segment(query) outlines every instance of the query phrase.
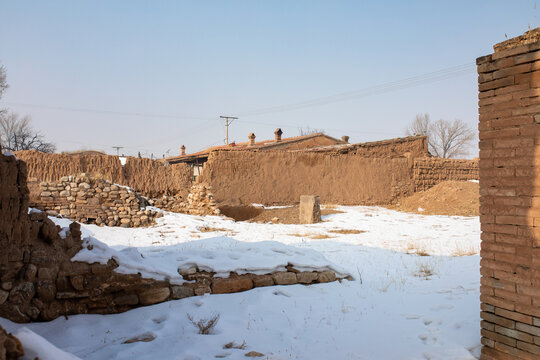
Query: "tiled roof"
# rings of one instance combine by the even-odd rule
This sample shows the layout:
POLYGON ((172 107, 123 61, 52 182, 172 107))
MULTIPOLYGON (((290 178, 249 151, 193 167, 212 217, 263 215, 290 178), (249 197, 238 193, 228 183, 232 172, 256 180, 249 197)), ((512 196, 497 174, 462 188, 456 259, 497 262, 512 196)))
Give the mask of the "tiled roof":
POLYGON ((329 138, 334 140, 338 143, 342 143, 342 141, 331 137, 323 133, 315 133, 313 134, 284 138, 280 141, 276 141, 275 139, 260 141, 256 142, 252 145, 249 145, 249 142, 235 143, 234 142, 226 145, 213 146, 201 151, 189 154, 171 157, 164 159, 167 161, 177 161, 186 160, 191 158, 204 157, 212 151, 219 150, 233 150, 254 149, 258 149, 276 146, 280 146, 284 144, 288 144, 313 138, 321 136, 329 138))

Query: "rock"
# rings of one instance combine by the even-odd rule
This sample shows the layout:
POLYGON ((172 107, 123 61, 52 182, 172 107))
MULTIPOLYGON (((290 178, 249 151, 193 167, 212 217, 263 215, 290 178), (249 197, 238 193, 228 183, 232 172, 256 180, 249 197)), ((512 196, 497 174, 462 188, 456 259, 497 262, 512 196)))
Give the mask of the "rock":
POLYGON ((274 280, 272 276, 270 275, 255 275, 251 277, 254 285, 254 287, 258 287, 273 286, 274 284, 274 280))
POLYGON ((217 278, 213 279, 212 288, 212 293, 216 294, 231 293, 239 292, 249 290, 253 288, 253 281, 249 277, 245 276, 238 276, 240 277, 226 278, 217 278))
POLYGON ((46 281, 38 281, 37 286, 37 292, 38 298, 45 302, 50 302, 54 300, 56 296, 56 289, 52 281, 44 280, 46 281))
POLYGON ((139 294, 139 300, 142 305, 150 305, 165 301, 169 297, 170 293, 169 287, 163 287, 161 288, 156 288, 147 290, 139 294))
POLYGON ((180 299, 193 296, 195 295, 194 291, 192 288, 185 286, 171 286, 171 298, 174 299, 180 299))
POLYGON ((14 360, 18 359, 24 355, 23 347, 21 343, 17 338, 10 334, 8 334, 0 325, 0 358, 3 360, 14 360))
POLYGON ((2 305, 7 299, 9 295, 9 293, 8 291, 0 290, 0 305, 2 305))
POLYGON ((296 274, 298 283, 305 284, 310 284, 317 280, 318 276, 319 275, 315 272, 301 272, 296 274))
POLYGON ((191 268, 183 269, 178 269, 178 273, 184 277, 185 276, 192 275, 196 273, 197 273, 197 267, 189 267, 191 268))
POLYGON ((84 289, 84 277, 81 275, 76 275, 74 276, 70 276, 70 282, 74 289, 81 291, 85 290, 84 289))
POLYGON ((119 296, 114 299, 114 303, 117 305, 135 305, 139 303, 139 299, 137 295, 135 294, 131 294, 129 295, 125 295, 119 296))
POLYGON ((22 304, 29 303, 35 294, 35 288, 33 283, 29 282, 23 282, 13 288, 10 292, 9 298, 10 302, 17 304, 22 304))
POLYGON ((25 280, 29 282, 33 282, 35 280, 38 269, 37 266, 36 266, 32 264, 28 264, 26 267, 24 277, 25 280))
POLYGON ((301 195, 300 199, 299 214, 299 219, 301 224, 307 224, 316 223, 321 221, 320 202, 319 197, 314 195, 301 195))
POLYGON ((334 272, 332 271, 325 271, 318 274, 318 281, 321 283, 325 283, 332 282, 336 280, 336 276, 334 272))
POLYGON ((265 355, 261 353, 256 351, 251 351, 247 353, 246 352, 245 357, 262 357, 265 355))
POLYGON ((276 285, 285 285, 296 284, 297 282, 296 274, 291 272, 277 272, 272 275, 276 285))

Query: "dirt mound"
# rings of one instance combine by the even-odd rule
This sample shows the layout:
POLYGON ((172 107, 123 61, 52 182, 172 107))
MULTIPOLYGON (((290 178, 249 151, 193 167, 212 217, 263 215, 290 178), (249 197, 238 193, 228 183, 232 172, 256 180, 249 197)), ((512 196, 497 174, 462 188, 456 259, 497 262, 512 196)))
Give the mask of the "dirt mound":
POLYGON ((445 181, 423 192, 417 193, 409 197, 400 199, 398 204, 387 207, 395 210, 430 215, 479 216, 479 184, 475 182, 465 181, 445 181))

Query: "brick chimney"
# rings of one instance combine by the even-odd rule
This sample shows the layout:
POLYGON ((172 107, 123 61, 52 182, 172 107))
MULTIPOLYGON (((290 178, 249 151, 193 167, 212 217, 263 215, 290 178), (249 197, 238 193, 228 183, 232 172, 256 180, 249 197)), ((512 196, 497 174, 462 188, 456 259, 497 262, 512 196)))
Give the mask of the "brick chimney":
POLYGON ((346 143, 350 142, 349 141, 349 136, 345 135, 341 137, 342 141, 346 143))
POLYGON ((281 141, 281 137, 283 132, 282 132, 281 128, 279 128, 274 132, 275 136, 275 142, 279 142, 281 141))
POLYGON ((186 155, 186 150, 185 152, 186 148, 185 145, 182 145, 181 148, 181 153, 182 157, 184 155, 186 155))
POLYGON ((249 146, 251 146, 255 145, 255 139, 256 137, 254 133, 252 133, 254 132, 250 133, 248 137, 249 141, 249 146))

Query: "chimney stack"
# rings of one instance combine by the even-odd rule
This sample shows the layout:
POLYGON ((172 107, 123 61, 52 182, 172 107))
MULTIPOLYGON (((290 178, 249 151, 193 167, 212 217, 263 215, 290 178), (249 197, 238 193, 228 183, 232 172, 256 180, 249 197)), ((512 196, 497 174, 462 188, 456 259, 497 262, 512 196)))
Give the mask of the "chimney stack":
POLYGON ((186 149, 185 145, 182 145, 181 148, 181 154, 182 156, 187 154, 186 153, 185 151, 186 149))
POLYGON ((254 132, 250 133, 248 137, 249 141, 249 146, 251 146, 255 145, 255 139, 256 137, 254 133, 252 133, 254 132))
POLYGON ((349 141, 349 136, 345 135, 341 137, 342 141, 346 143, 350 142, 349 141))
POLYGON ((282 132, 281 128, 279 128, 274 132, 275 136, 275 142, 279 142, 281 141, 281 137, 283 132, 282 132))

